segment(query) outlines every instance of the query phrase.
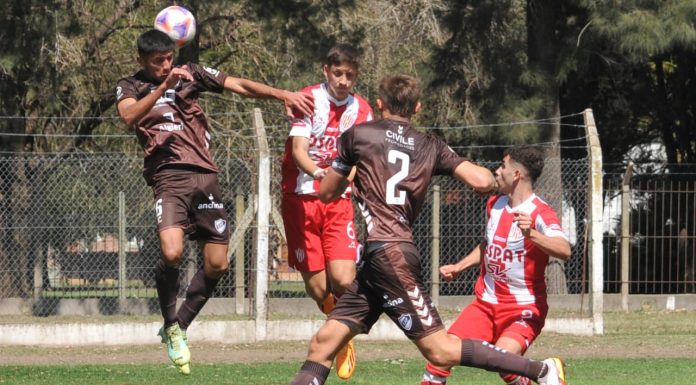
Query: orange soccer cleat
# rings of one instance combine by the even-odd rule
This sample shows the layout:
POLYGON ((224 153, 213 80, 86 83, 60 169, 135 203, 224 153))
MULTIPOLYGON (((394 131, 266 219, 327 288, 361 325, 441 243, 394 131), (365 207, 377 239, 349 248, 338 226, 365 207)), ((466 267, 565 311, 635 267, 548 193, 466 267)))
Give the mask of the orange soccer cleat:
POLYGON ((336 356, 336 368, 337 376, 342 379, 346 380, 350 378, 353 374, 355 370, 356 364, 356 357, 354 345, 352 339, 340 350, 336 356))

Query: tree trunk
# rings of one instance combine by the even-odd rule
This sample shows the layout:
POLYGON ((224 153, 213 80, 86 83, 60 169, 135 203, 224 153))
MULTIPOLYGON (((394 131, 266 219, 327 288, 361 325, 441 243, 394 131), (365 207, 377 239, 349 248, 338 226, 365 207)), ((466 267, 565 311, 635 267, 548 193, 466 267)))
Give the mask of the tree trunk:
MULTIPOLYGON (((530 70, 538 75, 541 79, 535 90, 535 96, 541 99, 542 103, 536 114, 536 119, 554 119, 546 124, 540 125, 538 141, 544 144, 544 148, 546 160, 543 172, 536 184, 535 189, 538 194, 553 207, 560 219, 562 212, 563 189, 561 174, 560 141, 560 109, 559 86, 556 77, 559 47, 556 31, 556 23, 561 14, 559 2, 555 0, 527 0, 527 9, 528 57, 530 70)), ((546 271, 547 283, 547 290, 549 294, 567 294, 567 288, 564 264, 559 260, 552 257, 546 271)))

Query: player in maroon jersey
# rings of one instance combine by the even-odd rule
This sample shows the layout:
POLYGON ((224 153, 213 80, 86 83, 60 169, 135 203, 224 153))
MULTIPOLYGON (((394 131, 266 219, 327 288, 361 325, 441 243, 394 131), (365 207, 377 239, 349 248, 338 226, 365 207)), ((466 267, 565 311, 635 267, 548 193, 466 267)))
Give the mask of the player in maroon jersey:
MULTIPOLYGON (((541 150, 531 146, 516 146, 505 151, 503 159, 495 174, 501 195, 492 196, 486 204, 487 222, 485 240, 457 263, 440 267, 440 271, 446 281, 451 281, 468 268, 480 266, 480 274, 475 287, 475 300, 463 310, 448 332, 462 339, 475 338, 489 342, 511 353, 524 354, 542 330, 548 310, 545 278, 544 274, 550 255, 566 261, 572 253, 555 211, 534 193, 533 185, 543 169, 544 161, 541 150)), ((428 363, 420 385, 440 385, 445 384, 451 368, 440 368, 428 363)), ((527 385, 532 382, 529 378, 513 374, 500 374, 506 384, 527 385)))
POLYGON ((190 353, 187 344, 186 329, 210 297, 218 281, 228 270, 227 250, 229 237, 227 216, 217 178, 218 169, 210 152, 208 123, 198 101, 199 95, 205 91, 220 92, 227 90, 249 97, 262 98, 275 98, 284 102, 287 108, 294 108, 311 115, 313 106, 311 95, 281 90, 248 80, 229 76, 218 70, 192 63, 179 67, 172 66, 175 44, 165 33, 151 29, 138 37, 138 62, 141 68, 135 75, 119 79, 116 92, 118 113, 125 123, 134 127, 139 141, 144 151, 144 178, 153 187, 157 225, 162 255, 155 268, 156 283, 164 324, 160 332, 172 360, 185 375, 189 373, 190 353), (188 287, 185 300, 177 313, 176 298, 179 288, 179 268, 182 258, 185 234, 199 242, 204 259, 203 268, 194 275, 188 287))
POLYGON ((360 263, 356 280, 339 300, 328 320, 312 338, 307 359, 290 385, 325 384, 334 355, 345 343, 359 333, 368 333, 383 312, 414 342, 426 359, 442 367, 458 365, 471 366, 499 372, 514 373, 535 379, 541 384, 564 384, 562 364, 556 360, 535 361, 503 351, 484 341, 471 339, 462 340, 446 332, 439 315, 423 286, 419 254, 413 242, 412 227, 423 204, 431 178, 435 175, 452 175, 479 193, 493 193, 498 189, 493 174, 488 170, 458 156, 439 138, 421 133, 411 126, 410 119, 420 108, 421 89, 418 80, 406 75, 386 76, 380 83, 377 105, 383 119, 362 124, 347 130, 340 138, 338 156, 320 185, 320 199, 330 201, 341 195, 349 182, 348 177, 355 166, 354 195, 366 221, 367 237, 363 258, 360 263))
MULTIPOLYGON (((339 198, 329 203, 324 203, 317 197, 320 182, 336 155, 336 144, 341 134, 353 125, 372 120, 373 111, 364 99, 352 91, 358 76, 360 59, 358 50, 347 44, 338 44, 329 51, 323 67, 326 82, 307 87, 301 91, 313 94, 314 110, 312 116, 294 110, 294 119, 286 144, 282 167, 282 212, 288 247, 289 265, 301 273, 307 292, 327 315, 333 308, 336 300, 355 279, 355 266, 361 246, 356 239, 353 218, 353 207, 348 191, 339 198)), ((343 379, 350 378, 355 368, 355 351, 351 340, 336 356, 336 374, 343 379)))

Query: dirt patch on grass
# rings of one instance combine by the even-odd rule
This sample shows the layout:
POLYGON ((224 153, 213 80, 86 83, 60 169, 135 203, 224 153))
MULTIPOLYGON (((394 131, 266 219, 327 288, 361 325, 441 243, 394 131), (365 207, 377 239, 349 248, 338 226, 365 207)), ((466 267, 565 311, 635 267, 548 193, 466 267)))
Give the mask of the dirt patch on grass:
MULTIPOLYGON (((528 352, 528 356, 535 358, 558 356, 569 358, 656 358, 663 357, 696 359, 696 312, 665 312, 605 313, 605 336, 588 337, 543 333, 528 352)), ((6 346, 0 347, 0 365, 47 365, 106 364, 169 363, 164 345, 144 345, 107 347, 101 346, 83 347, 32 347, 6 346)), ((303 362, 308 348, 308 341, 280 342, 275 341, 252 344, 242 344, 232 345, 195 343, 195 336, 191 346, 193 363, 303 362)), ((404 339, 403 341, 370 341, 360 340, 356 343, 359 360, 392 360, 420 358, 420 354, 413 344, 404 339)))
MULTIPOLYGON (((649 336, 633 337, 619 336, 585 337, 549 334, 541 336, 527 355, 537 358, 552 356, 559 356, 567 358, 587 358, 591 357, 624 358, 673 357, 696 358, 696 335, 649 336)), ((163 345, 142 345, 123 347, 65 347, 61 348, 25 347, 1 347, 0 352, 0 364, 5 365, 44 365, 111 364, 169 363, 163 345)), ((303 362, 307 352, 307 341, 300 342, 281 342, 233 345, 213 344, 191 344, 193 363, 226 363, 289 362, 303 362)), ((414 345, 407 341, 357 341, 358 357, 362 360, 385 360, 416 359, 420 358, 420 354, 414 345)))

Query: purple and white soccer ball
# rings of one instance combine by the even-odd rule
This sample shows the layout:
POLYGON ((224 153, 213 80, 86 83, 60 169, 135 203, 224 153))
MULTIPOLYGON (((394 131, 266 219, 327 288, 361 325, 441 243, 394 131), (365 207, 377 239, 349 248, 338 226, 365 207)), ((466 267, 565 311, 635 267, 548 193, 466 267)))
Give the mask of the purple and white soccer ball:
POLYGON ((155 19, 154 26, 155 28, 168 34, 178 47, 182 47, 194 39, 196 32, 196 22, 192 13, 186 8, 179 6, 170 6, 159 12, 155 19))

